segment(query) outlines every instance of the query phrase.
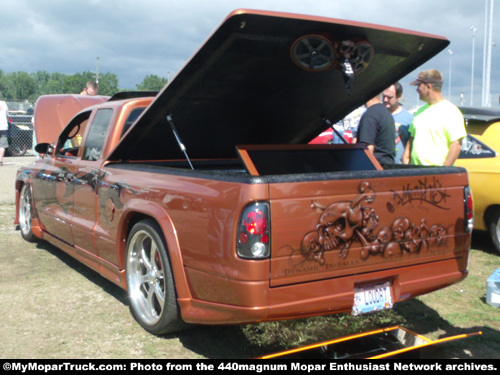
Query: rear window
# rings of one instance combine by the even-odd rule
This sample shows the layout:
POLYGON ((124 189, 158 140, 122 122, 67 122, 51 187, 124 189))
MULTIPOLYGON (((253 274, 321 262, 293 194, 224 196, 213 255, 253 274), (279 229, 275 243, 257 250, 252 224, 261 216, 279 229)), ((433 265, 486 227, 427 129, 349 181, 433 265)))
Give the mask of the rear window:
POLYGON ((139 107, 141 108, 137 108, 131 111, 124 125, 122 133, 122 137, 128 130, 131 126, 137 119, 142 112, 144 111, 145 107, 139 107))

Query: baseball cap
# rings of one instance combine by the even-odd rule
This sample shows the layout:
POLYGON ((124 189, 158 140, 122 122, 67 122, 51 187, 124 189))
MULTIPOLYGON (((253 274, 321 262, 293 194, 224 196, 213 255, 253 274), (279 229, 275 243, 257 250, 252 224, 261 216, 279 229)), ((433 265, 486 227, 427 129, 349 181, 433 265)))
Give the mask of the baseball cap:
POLYGON ((417 86, 422 83, 427 84, 437 85, 441 86, 443 83, 442 77, 440 73, 438 71, 434 70, 428 70, 430 71, 426 71, 419 73, 418 78, 414 81, 409 84, 412 86, 417 86))

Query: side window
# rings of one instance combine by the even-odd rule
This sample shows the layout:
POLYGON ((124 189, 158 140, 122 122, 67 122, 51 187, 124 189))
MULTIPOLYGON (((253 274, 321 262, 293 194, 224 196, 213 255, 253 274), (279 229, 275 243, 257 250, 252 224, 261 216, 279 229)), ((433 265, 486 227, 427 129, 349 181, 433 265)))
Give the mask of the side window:
POLYGON ((84 148, 82 160, 87 160, 94 161, 100 158, 104 142, 106 135, 113 113, 113 109, 102 109, 98 110, 91 125, 84 148))
POLYGON ((57 143, 56 154, 59 155, 72 157, 76 157, 78 153, 81 143, 82 135, 86 127, 88 118, 89 118, 91 112, 87 111, 80 114, 74 117, 61 133, 57 143))
POLYGON ((142 112, 144 111, 145 107, 140 107, 142 108, 137 108, 131 111, 124 125, 122 133, 122 137, 128 130, 131 126, 137 119, 142 112))
POLYGON ((496 152, 485 144, 474 137, 468 134, 462 141, 462 145, 461 152, 458 159, 484 158, 496 157, 496 152))

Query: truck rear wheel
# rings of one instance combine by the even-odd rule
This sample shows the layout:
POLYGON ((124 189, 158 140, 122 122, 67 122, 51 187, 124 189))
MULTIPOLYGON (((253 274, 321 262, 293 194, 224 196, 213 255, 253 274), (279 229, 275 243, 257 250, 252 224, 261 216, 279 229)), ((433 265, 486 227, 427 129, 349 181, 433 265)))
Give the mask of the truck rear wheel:
POLYGON ((493 244, 496 251, 500 253, 500 208, 496 208, 494 212, 491 215, 488 222, 488 231, 493 244))
POLYGON ((163 334, 177 331, 185 327, 185 323, 181 319, 170 262, 166 249, 166 244, 160 228, 154 220, 146 219, 135 224, 128 237, 126 252, 126 277, 131 313, 143 328, 154 334, 163 334))
POLYGON ((21 190, 18 208, 19 225, 22 237, 29 242, 37 242, 38 238, 33 234, 32 227, 32 213, 33 209, 31 195, 31 189, 29 184, 24 184, 21 190))

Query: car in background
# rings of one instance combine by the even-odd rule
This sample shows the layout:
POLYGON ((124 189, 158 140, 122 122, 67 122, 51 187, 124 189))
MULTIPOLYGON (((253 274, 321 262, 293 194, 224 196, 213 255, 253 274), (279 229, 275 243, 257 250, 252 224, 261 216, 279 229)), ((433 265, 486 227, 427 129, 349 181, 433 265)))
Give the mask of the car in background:
POLYGON ((5 151, 7 151, 7 155, 18 156, 22 156, 26 154, 30 150, 33 148, 33 126, 31 122, 32 116, 14 116, 8 115, 8 136, 9 148, 5 151))
POLYGON ((460 107, 466 122, 467 136, 463 141, 461 153, 455 164, 466 168, 469 175, 469 180, 472 191, 474 207, 474 230, 487 231, 497 252, 500 252, 500 196, 498 192, 500 185, 500 110, 488 108, 470 107, 460 107))
POLYGON ((343 124, 340 122, 327 129, 321 133, 308 144, 339 144, 352 143, 353 139, 351 130, 345 130, 343 124))

